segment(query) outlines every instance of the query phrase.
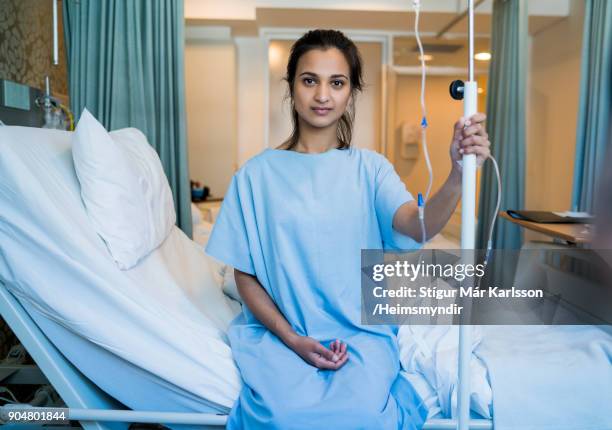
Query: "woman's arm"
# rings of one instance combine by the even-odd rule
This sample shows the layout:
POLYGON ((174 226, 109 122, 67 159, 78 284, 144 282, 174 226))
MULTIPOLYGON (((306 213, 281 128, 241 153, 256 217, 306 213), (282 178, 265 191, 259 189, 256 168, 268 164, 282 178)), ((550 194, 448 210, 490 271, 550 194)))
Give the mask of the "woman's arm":
MULTIPOLYGON (((453 169, 441 189, 431 198, 427 204, 424 220, 426 228, 427 239, 430 239, 441 231, 447 223, 454 211, 457 205, 461 195, 461 173, 453 169)), ((418 206, 415 200, 402 204, 396 212, 393 219, 393 228, 403 234, 411 237, 418 242, 422 242, 420 222, 418 216, 418 206)))
MULTIPOLYGON (((465 154, 476 154, 478 167, 490 156, 490 143, 483 124, 486 118, 485 114, 479 113, 466 120, 463 118, 455 123, 452 142, 451 141, 450 154, 452 167, 448 177, 439 191, 426 202, 425 221, 427 239, 430 239, 441 231, 447 223, 454 211, 461 196, 462 171, 457 162, 465 154)), ((403 204, 396 212, 393 219, 393 228, 403 234, 407 235, 420 242, 422 241, 420 224, 418 216, 418 204, 414 201, 403 204)))
POLYGON ((328 349, 313 338, 298 335, 284 317, 268 294, 258 281, 256 277, 247 273, 234 269, 234 274, 239 294, 248 308, 258 320, 308 363, 321 369, 330 369, 335 370, 341 367, 348 358, 345 344, 343 350, 337 350, 340 345, 332 343, 334 350, 328 349))

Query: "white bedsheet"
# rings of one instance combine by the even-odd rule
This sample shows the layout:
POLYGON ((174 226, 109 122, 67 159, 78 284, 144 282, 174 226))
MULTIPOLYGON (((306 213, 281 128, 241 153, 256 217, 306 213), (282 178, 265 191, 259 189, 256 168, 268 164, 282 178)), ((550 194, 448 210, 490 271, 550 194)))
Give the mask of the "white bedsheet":
POLYGON ((483 360, 489 370, 495 399, 494 404, 495 411, 494 424, 496 430, 612 430, 612 336, 609 331, 609 326, 500 326, 483 326, 483 341, 476 352, 483 360))
MULTIPOLYGON (((455 418, 457 414, 458 378, 458 356, 459 326, 428 326, 424 325, 414 326, 400 326, 398 334, 398 342, 400 346, 400 360, 403 368, 411 377, 411 381, 423 399, 435 398, 437 402, 430 401, 431 405, 429 418, 439 413, 444 417, 455 418), (419 375, 424 381, 415 381, 419 375)), ((472 352, 472 359, 470 363, 470 409, 481 417, 486 418, 492 418, 492 391, 486 368, 474 351, 482 340, 482 332, 480 327, 475 326, 471 328, 473 333, 472 352)))

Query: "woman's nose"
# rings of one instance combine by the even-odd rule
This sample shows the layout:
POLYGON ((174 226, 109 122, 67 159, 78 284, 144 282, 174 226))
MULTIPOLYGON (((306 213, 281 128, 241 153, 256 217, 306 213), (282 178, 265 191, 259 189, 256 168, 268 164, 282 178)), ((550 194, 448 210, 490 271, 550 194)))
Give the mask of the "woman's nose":
POLYGON ((319 86, 316 93, 315 94, 315 100, 320 103, 324 103, 328 101, 329 99, 329 94, 325 86, 319 86))

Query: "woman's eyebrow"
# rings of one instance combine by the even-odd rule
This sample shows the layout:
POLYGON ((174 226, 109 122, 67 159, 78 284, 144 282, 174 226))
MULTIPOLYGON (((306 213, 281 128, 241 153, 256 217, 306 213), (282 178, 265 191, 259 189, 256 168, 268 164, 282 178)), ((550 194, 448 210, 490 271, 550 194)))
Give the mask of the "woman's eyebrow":
MULTIPOLYGON (((306 75, 315 76, 313 77, 317 77, 319 76, 315 73, 307 71, 303 72, 298 76, 306 75)), ((341 77, 347 79, 348 81, 348 77, 346 75, 342 74, 334 74, 329 77, 331 78, 337 78, 341 77)))

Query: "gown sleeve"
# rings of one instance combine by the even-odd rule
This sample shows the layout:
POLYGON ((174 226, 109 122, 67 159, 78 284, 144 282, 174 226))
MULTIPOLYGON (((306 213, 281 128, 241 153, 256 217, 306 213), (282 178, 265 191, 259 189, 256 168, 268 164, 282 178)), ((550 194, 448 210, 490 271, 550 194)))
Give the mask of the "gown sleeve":
POLYGON ((379 159, 376 172, 375 187, 375 205, 376 213, 381 232, 384 249, 399 250, 417 249, 421 247, 421 244, 410 237, 402 234, 393 228, 392 224, 395 213, 400 206, 407 202, 414 200, 414 198, 408 190, 396 172, 392 164, 383 156, 379 154, 379 159))
POLYGON ((248 232, 248 221, 244 214, 244 210, 250 203, 251 196, 247 191, 241 192, 237 172, 233 177, 225 196, 222 205, 205 250, 207 254, 220 261, 248 274, 255 275, 254 265, 250 250, 248 232))

